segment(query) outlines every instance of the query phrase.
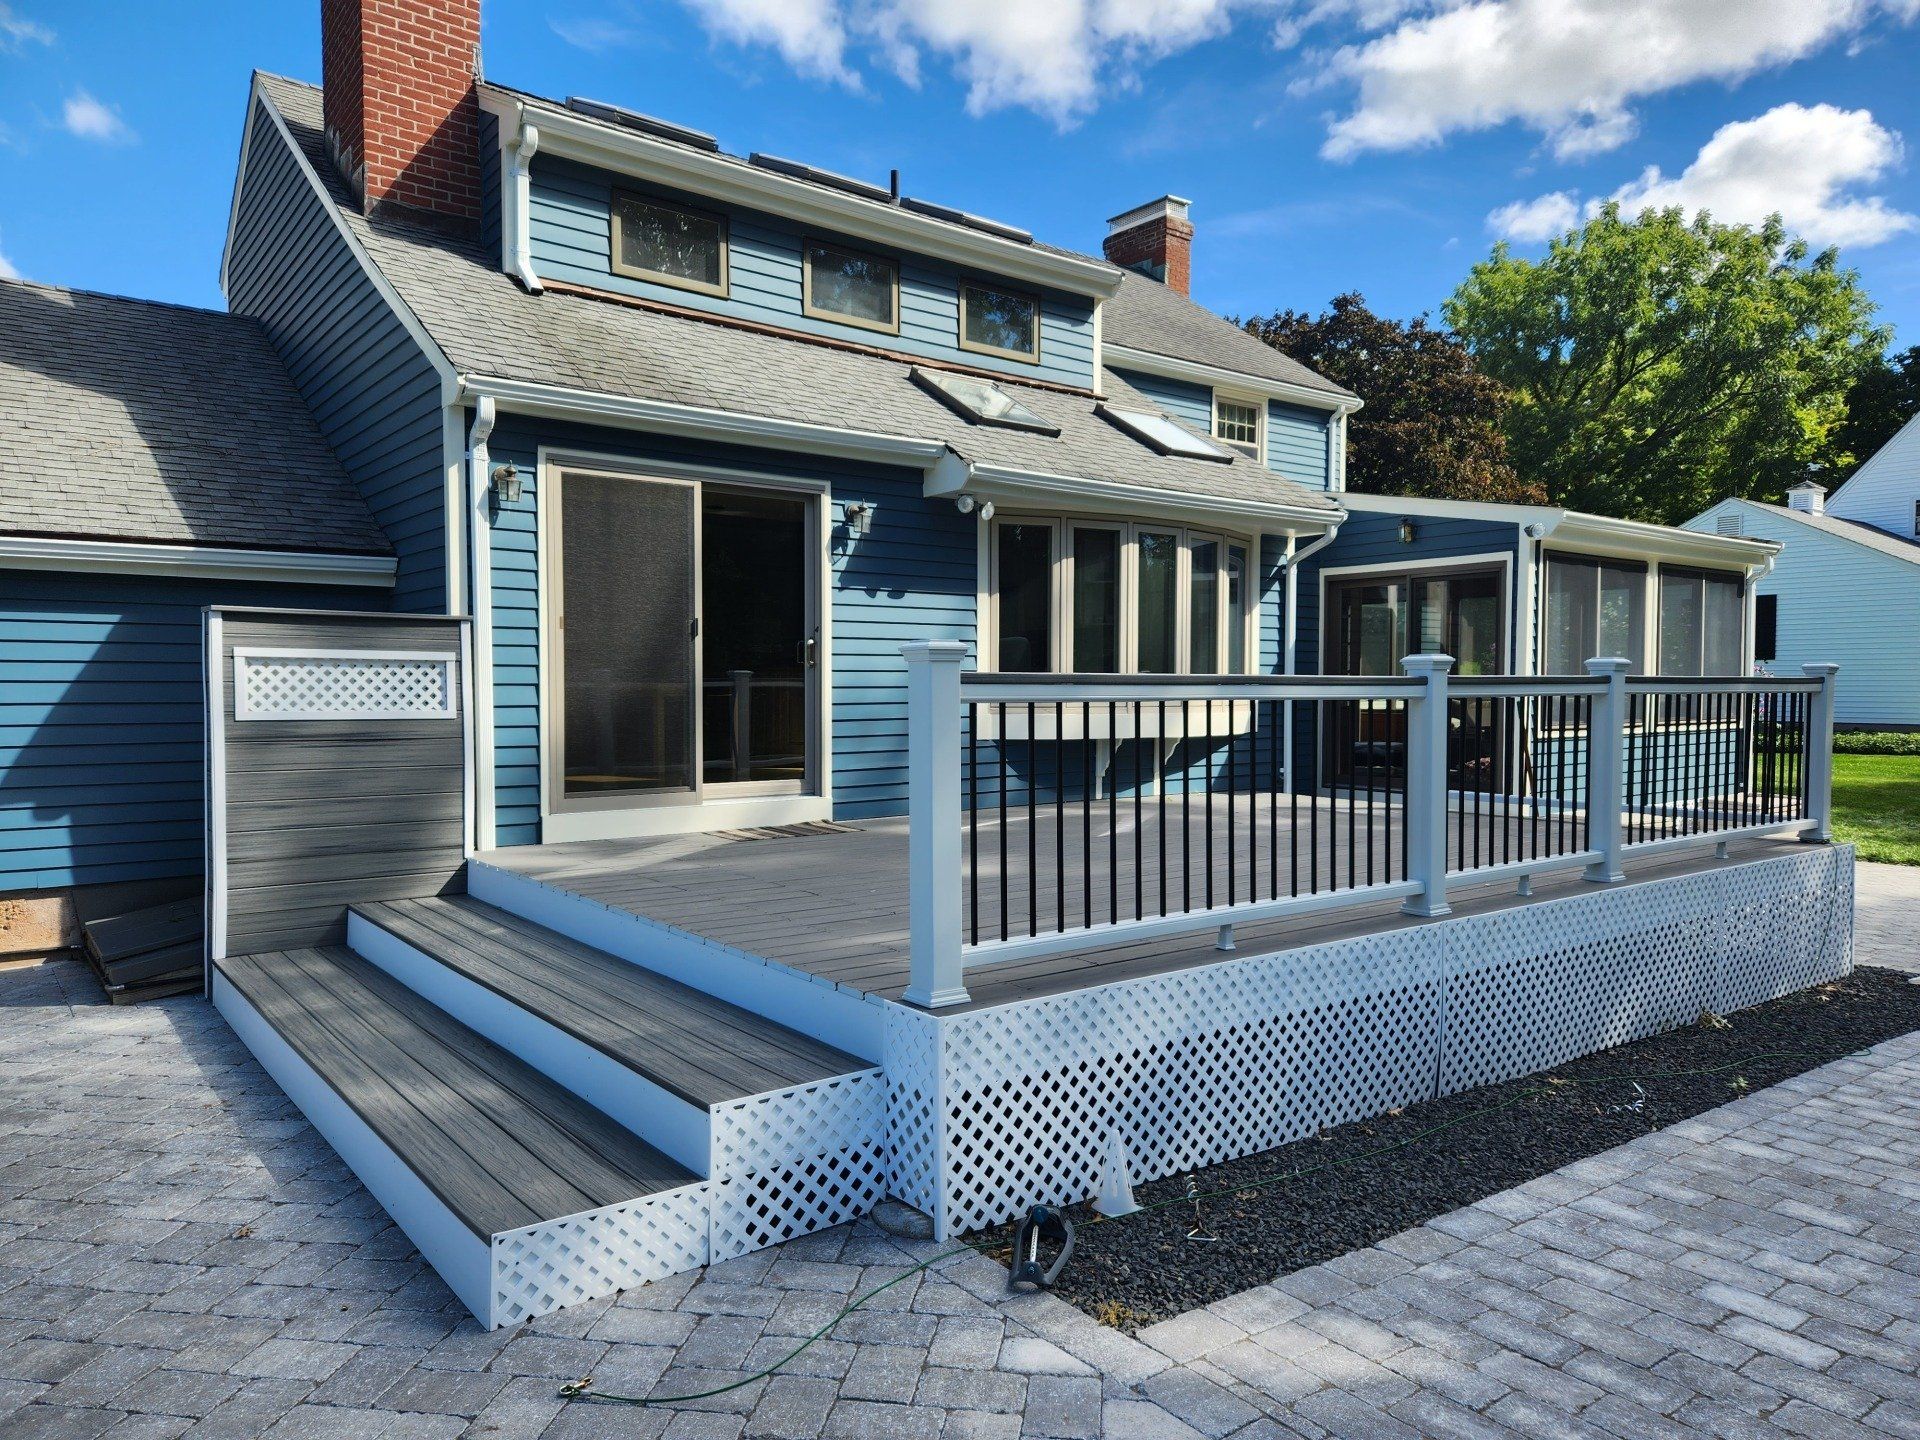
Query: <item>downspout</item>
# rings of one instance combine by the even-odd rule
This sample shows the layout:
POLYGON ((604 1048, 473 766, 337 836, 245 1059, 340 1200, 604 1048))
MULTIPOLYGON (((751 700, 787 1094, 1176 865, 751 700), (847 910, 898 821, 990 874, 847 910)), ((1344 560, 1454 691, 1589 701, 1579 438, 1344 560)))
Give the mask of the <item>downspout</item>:
POLYGON ((495 758, 493 741, 492 626, 490 562, 490 459, 488 443, 496 422, 496 402, 492 396, 483 394, 477 397, 467 445, 469 561, 474 673, 472 722, 475 754, 475 846, 482 851, 495 845, 495 758))
POLYGON ((543 288, 532 266, 530 230, 530 161, 538 148, 540 136, 537 127, 523 121, 513 149, 507 194, 510 198, 509 213, 505 218, 508 242, 507 270, 529 293, 540 294, 543 288))
POLYGON ((1743 609, 1743 648, 1742 657, 1745 673, 1751 675, 1757 673, 1761 662, 1757 656, 1757 583, 1770 574, 1777 560, 1777 553, 1766 557, 1760 562, 1747 568, 1748 572, 1743 609))
MULTIPOLYGON (((1333 542, 1346 516, 1343 512, 1338 523, 1304 548, 1297 548, 1297 537, 1289 531, 1286 552, 1284 559, 1286 619, 1284 632, 1282 674, 1295 675, 1297 662, 1298 590, 1298 568, 1301 563, 1333 542)), ((1283 739, 1288 789, 1293 790, 1294 740, 1294 706, 1290 703, 1284 707, 1283 739)))

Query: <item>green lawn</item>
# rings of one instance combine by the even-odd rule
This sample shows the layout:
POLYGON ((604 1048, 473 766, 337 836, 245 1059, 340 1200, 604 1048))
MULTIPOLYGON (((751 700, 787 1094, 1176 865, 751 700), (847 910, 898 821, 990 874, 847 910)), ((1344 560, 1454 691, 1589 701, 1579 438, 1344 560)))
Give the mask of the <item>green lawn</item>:
POLYGON ((1866 755, 1840 754, 1834 756, 1833 813, 1835 840, 1856 844, 1859 859, 1920 866, 1920 755, 1866 755))

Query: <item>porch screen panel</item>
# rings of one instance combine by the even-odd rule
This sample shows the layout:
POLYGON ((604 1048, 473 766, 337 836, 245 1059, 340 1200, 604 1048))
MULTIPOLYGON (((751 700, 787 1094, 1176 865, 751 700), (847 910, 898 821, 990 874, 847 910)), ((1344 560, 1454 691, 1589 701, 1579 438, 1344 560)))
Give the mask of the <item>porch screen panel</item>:
POLYGON ((1612 563, 1573 557, 1553 556, 1548 559, 1544 667, 1547 674, 1575 675, 1584 673, 1586 660, 1597 657, 1627 658, 1631 673, 1644 672, 1644 633, 1647 577, 1644 567, 1629 563, 1612 563))
POLYGON ((564 684, 564 783, 568 797, 682 791, 694 788, 695 649, 694 644, 696 493, 692 486, 589 475, 567 475, 561 488, 564 684))
POLYGON ((1739 579, 1709 575, 1705 583, 1704 628, 1704 674, 1730 676, 1743 674, 1741 638, 1744 625, 1744 585, 1739 579))

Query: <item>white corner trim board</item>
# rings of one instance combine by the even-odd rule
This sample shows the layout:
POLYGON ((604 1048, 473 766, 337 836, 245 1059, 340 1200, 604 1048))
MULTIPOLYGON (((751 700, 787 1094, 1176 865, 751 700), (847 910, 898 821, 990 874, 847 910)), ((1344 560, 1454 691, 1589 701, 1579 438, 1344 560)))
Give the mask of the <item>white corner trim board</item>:
POLYGON ((0 537, 0 568, 55 570, 88 573, 115 573, 265 581, 295 584, 392 587, 396 568, 395 558, 384 556, 230 548, 97 539, 79 539, 9 535, 0 537))

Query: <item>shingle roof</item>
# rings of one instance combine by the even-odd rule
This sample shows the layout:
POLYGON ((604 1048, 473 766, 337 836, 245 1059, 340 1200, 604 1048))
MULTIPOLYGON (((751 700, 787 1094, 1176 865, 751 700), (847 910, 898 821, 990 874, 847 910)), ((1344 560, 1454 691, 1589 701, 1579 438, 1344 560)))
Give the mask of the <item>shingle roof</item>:
POLYGON ((17 281, 0 282, 0 533, 352 554, 390 554, 390 547, 321 434, 263 329, 251 318, 17 281))
MULTIPOLYGON (((910 381, 910 361, 818 344, 667 312, 552 291, 534 297, 521 290, 484 246, 431 225, 388 217, 368 219, 351 203, 324 151, 317 88, 263 75, 261 83, 369 255, 455 368, 463 373, 942 442, 967 461, 1196 496, 1334 510, 1329 498, 1241 457, 1222 463, 1157 455, 1097 415, 1093 398, 1000 379, 1006 392, 1062 430, 1058 438, 968 423, 910 381)), ((1102 383, 1109 404, 1153 411, 1159 407, 1110 373, 1102 383)))
POLYGON ((1119 293, 1106 303, 1103 315, 1103 338, 1108 343, 1320 391, 1332 396, 1349 397, 1353 394, 1163 284, 1131 270, 1125 274, 1119 293))
POLYGON ((1831 535, 1851 541, 1901 560, 1920 565, 1920 541, 1904 538, 1874 526, 1828 514, 1814 514, 1763 502, 1744 502, 1831 535))

